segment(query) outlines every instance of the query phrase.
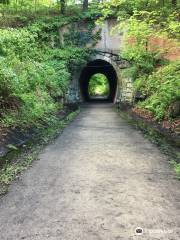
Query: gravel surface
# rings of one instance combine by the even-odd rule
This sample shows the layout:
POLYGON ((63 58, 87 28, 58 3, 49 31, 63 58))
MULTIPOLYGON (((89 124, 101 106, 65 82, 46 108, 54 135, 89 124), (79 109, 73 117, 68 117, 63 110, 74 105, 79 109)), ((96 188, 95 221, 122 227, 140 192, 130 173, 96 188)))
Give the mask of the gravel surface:
POLYGON ((78 116, 53 143, 46 147, 40 155, 39 160, 34 162, 32 167, 26 171, 11 185, 8 193, 0 199, 0 240, 47 240, 122 240, 140 239, 153 240, 180 240, 180 183, 176 178, 174 172, 169 165, 167 157, 160 152, 157 147, 144 138, 141 132, 134 129, 122 119, 110 104, 92 104, 83 106, 81 112, 78 116), (137 227, 142 228, 143 233, 139 235, 134 231, 137 227))

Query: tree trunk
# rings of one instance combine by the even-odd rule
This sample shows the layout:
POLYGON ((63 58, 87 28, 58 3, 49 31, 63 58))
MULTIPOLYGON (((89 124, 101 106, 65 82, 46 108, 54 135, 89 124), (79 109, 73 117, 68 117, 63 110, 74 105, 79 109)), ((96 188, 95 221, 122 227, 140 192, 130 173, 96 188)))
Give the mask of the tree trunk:
POLYGON ((60 10, 61 14, 63 14, 65 13, 65 0, 60 0, 61 12, 60 10))
POLYGON ((36 13, 37 10, 37 0, 34 0, 34 9, 36 13))
POLYGON ((175 7, 177 6, 177 0, 172 0, 172 4, 174 8, 175 7))
POLYGON ((9 4, 11 2, 8 0, 0 0, 0 3, 5 4, 9 4))
POLYGON ((88 8, 88 0, 83 0, 83 11, 86 11, 88 8))

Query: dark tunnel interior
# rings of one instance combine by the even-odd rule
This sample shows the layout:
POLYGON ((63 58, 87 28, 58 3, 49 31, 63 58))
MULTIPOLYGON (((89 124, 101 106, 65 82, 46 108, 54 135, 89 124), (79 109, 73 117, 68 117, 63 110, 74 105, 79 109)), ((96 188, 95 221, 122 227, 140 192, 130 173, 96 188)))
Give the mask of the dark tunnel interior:
POLYGON ((109 82, 110 91, 109 92, 109 96, 105 99, 100 100, 103 101, 113 102, 115 98, 117 86, 117 77, 116 72, 112 65, 106 61, 102 60, 96 60, 89 62, 83 69, 81 73, 79 81, 80 83, 80 89, 83 100, 87 102, 94 101, 96 100, 90 98, 88 90, 89 83, 91 78, 94 74, 100 73, 105 75, 107 78, 109 82))

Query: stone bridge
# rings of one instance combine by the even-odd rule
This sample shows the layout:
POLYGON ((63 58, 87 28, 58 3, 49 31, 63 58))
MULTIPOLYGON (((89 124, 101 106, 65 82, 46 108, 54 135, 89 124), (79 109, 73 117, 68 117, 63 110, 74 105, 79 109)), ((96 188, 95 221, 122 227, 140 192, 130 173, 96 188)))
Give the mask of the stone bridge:
MULTIPOLYGON (((134 93, 132 81, 131 79, 123 76, 123 69, 128 68, 128 62, 124 60, 120 57, 120 53, 123 46, 123 34, 119 33, 112 33, 112 30, 116 23, 114 19, 110 19, 105 21, 103 26, 100 27, 98 26, 95 27, 94 31, 100 31, 101 38, 95 46, 96 54, 95 56, 91 57, 87 63, 75 71, 69 88, 68 95, 68 102, 81 102, 89 100, 88 91, 88 86, 91 76, 97 73, 101 73, 105 75, 109 81, 110 91, 109 100, 114 103, 121 102, 126 102, 130 103, 133 101, 133 97, 134 93)), ((86 31, 87 25, 80 23, 77 27, 78 31, 86 31)), ((61 28, 61 33, 67 32, 67 27, 62 30, 61 28)))

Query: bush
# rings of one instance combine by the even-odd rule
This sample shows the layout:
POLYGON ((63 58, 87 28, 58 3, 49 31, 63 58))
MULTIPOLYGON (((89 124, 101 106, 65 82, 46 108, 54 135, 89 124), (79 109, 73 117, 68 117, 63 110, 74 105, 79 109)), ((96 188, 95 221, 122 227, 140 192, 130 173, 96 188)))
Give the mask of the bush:
MULTIPOLYGON (((91 49, 86 47, 86 43, 89 38, 95 42, 99 36, 93 33, 94 23, 97 13, 97 8, 91 9, 86 14, 82 13, 78 10, 72 14, 51 16, 45 14, 41 16, 39 15, 34 18, 34 14, 31 16, 27 12, 30 5, 25 6, 27 9, 16 9, 16 16, 13 12, 12 5, 3 7, 3 9, 8 11, 3 12, 4 16, 17 17, 17 12, 20 18, 24 18, 26 23, 23 28, 14 28, 0 29, 0 121, 1 127, 4 126, 12 127, 23 124, 27 125, 35 122, 58 109, 62 104, 62 99, 65 98, 72 72, 80 65, 84 64, 89 56, 93 53, 91 49), (88 23, 88 28, 82 43, 81 33, 75 33, 73 27, 66 36, 68 39, 68 46, 61 46, 59 35, 59 28, 64 25, 86 19, 88 23), (33 23, 29 24, 32 17, 33 23)), ((45 2, 43 0, 43 7, 45 2)), ((10 23, 9 26, 14 25, 10 23)))
MULTIPOLYGON (((1 119, 1 123, 7 126, 15 124, 25 124, 34 122, 38 119, 43 117, 43 115, 56 110, 58 105, 55 101, 55 97, 62 97, 66 89, 59 80, 58 74, 53 67, 47 64, 43 63, 39 63, 34 61, 30 61, 22 62, 18 59, 14 59, 10 63, 7 59, 1 60, 0 71, 0 94, 1 92, 0 106, 2 110, 1 119), (16 103, 16 108, 14 108, 14 100, 16 103)), ((61 73, 61 78, 64 77, 64 86, 67 81, 69 78, 69 73, 64 70, 61 73)))
POLYGON ((61 48, 57 40, 55 45, 53 47, 48 36, 54 36, 54 39, 58 39, 58 35, 57 26, 65 21, 62 18, 62 22, 58 23, 57 16, 49 22, 45 19, 25 28, 17 29, 0 29, 0 122, 1 126, 10 127, 25 124, 25 125, 37 122, 37 120, 42 118, 46 115, 52 113, 62 106, 60 99, 64 98, 68 88, 71 72, 75 69, 77 65, 84 63, 91 53, 91 49, 80 48, 73 45, 71 47, 61 48))
POLYGON ((179 79, 180 73, 180 66, 179 61, 178 61, 168 64, 168 65, 161 68, 147 77, 148 78, 142 77, 140 78, 135 81, 136 89, 140 91, 145 95, 149 97, 143 102, 139 103, 139 106, 144 108, 153 112, 157 120, 161 120, 165 118, 170 118, 170 110, 169 108, 171 104, 177 101, 180 101, 180 83, 179 79))

